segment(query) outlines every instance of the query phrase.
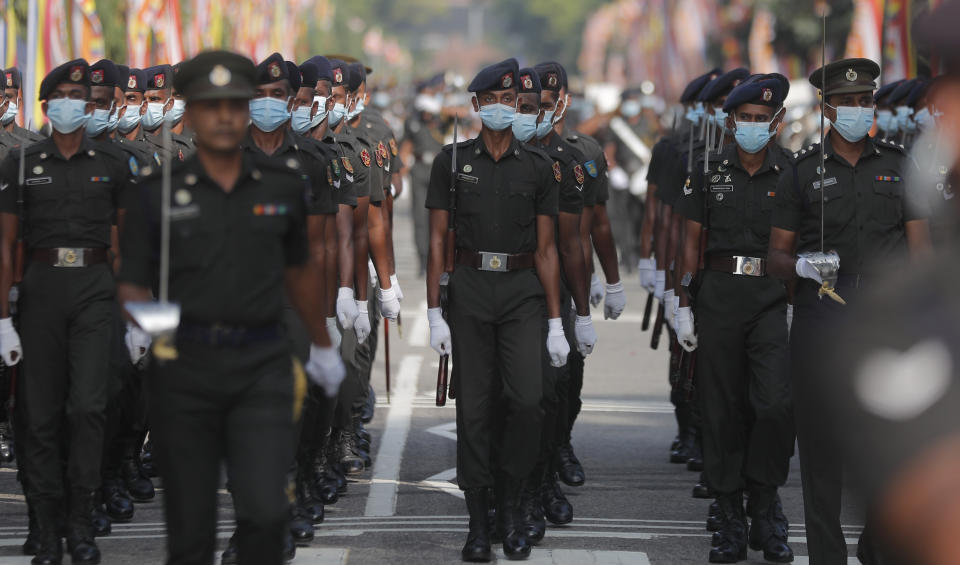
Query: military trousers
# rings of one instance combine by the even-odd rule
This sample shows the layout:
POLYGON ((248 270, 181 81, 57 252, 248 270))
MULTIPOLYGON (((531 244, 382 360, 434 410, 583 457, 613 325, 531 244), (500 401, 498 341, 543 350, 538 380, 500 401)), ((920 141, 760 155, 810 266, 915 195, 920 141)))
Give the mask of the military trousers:
POLYGON ((112 340, 116 337, 115 320, 115 287, 112 273, 107 263, 78 268, 60 268, 32 262, 27 268, 21 287, 20 305, 23 371, 18 381, 18 403, 23 410, 23 466, 29 482, 29 496, 34 499, 62 499, 67 487, 94 490, 100 486, 100 473, 107 405, 111 380, 111 362, 112 340))
MULTIPOLYGON (((837 437, 838 433, 824 414, 822 380, 815 377, 823 371, 822 362, 828 355, 823 349, 823 332, 837 324, 850 306, 842 306, 827 298, 817 298, 817 284, 802 279, 797 285, 793 323, 790 340, 792 361, 791 374, 794 401, 808 548, 811 565, 842 565, 847 563, 847 548, 840 521, 843 477, 843 458, 837 437)), ((838 287, 839 294, 850 304, 856 303, 858 292, 848 287, 838 287)))
POLYGON ((492 487, 498 475, 518 482, 528 478, 536 463, 541 444, 544 333, 542 328, 544 312, 544 290, 532 268, 503 273, 481 271, 458 265, 449 282, 449 321, 452 337, 453 376, 457 393, 457 466, 458 482, 461 489, 492 487), (494 453, 499 454, 496 466, 492 463, 494 453))
POLYGON ((410 169, 411 197, 411 213, 413 222, 413 234, 418 260, 418 273, 424 273, 426 269, 429 246, 429 212, 426 208, 426 201, 430 177, 431 165, 418 160, 410 169))
POLYGON ((150 371, 152 429, 164 492, 169 565, 211 565, 214 561, 218 495, 223 461, 235 505, 237 546, 240 564, 282 565, 284 537, 289 515, 289 500, 285 492, 289 467, 294 455, 295 417, 298 412, 296 386, 289 342, 282 338, 238 347, 220 347, 177 341, 178 359, 171 361, 156 361, 150 371))
POLYGON ((706 477, 711 488, 721 494, 731 494, 749 487, 780 487, 786 482, 795 438, 790 387, 785 288, 779 280, 767 277, 748 277, 706 270, 697 297, 698 344, 696 367, 703 422, 703 448, 706 477))
MULTIPOLYGON (((543 413, 543 422, 541 436, 540 456, 535 473, 539 473, 545 469, 552 470, 559 445, 569 440, 570 418, 569 397, 571 393, 571 358, 577 353, 574 332, 574 312, 567 310, 561 318, 571 352, 565 365, 558 368, 551 365, 549 355, 544 345, 542 349, 543 393, 541 405, 543 413)), ((562 288, 560 303, 564 305, 570 304, 571 296, 562 288)), ((542 329, 544 342, 547 334, 547 316, 544 316, 542 329)))
POLYGON ((338 394, 334 426, 347 429, 351 428, 353 415, 361 410, 369 394, 371 376, 379 338, 380 313, 376 287, 371 287, 368 291, 367 307, 371 330, 370 334, 363 343, 359 342, 354 330, 345 331, 342 336, 341 353, 346 369, 346 375, 338 394))

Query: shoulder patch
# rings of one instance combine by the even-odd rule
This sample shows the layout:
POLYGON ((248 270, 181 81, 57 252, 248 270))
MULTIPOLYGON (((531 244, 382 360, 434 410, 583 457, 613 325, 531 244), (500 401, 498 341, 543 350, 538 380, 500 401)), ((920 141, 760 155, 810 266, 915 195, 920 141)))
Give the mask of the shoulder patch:
POLYGON ((582 185, 584 183, 585 179, 584 169, 582 165, 578 164, 574 168, 574 172, 575 178, 578 184, 582 185))
POLYGON ((591 160, 584 163, 587 174, 594 178, 597 178, 599 173, 595 160, 591 160))
POLYGON ((341 159, 342 161, 343 167, 346 171, 348 173, 352 174, 354 171, 353 167, 348 157, 344 155, 341 159))
POLYGON ((131 155, 129 158, 128 163, 130 171, 133 176, 139 176, 140 169, 139 164, 134 156, 131 155))
POLYGON ((360 151, 360 159, 364 166, 370 167, 371 163, 371 158, 369 152, 365 148, 360 151))
POLYGON ((334 182, 331 166, 327 166, 326 169, 326 174, 328 185, 333 186, 334 182))
POLYGON ((561 182, 562 178, 561 170, 559 162, 554 161, 552 167, 554 177, 557 182, 561 182))
POLYGON ((383 168, 384 164, 384 156, 380 153, 379 149, 375 154, 377 166, 381 168, 383 168))
POLYGON ((391 138, 389 141, 390 150, 393 156, 397 156, 398 154, 398 147, 395 139, 391 138))

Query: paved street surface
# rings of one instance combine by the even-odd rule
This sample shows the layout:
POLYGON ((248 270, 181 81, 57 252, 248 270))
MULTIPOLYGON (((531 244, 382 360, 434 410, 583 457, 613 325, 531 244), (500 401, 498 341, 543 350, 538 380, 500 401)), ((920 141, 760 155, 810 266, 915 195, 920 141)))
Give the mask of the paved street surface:
MULTIPOLYGON (((625 278, 629 307, 619 321, 603 321, 601 311, 593 311, 600 342, 587 363, 583 410, 574 432, 574 446, 587 471, 587 482, 582 488, 565 488, 575 510, 575 521, 566 527, 550 527, 543 543, 532 552, 530 564, 664 564, 706 563, 711 535, 703 529, 708 503, 689 496, 697 475, 668 462, 668 449, 675 432, 675 420, 668 400, 666 343, 657 352, 649 348, 649 334, 640 331, 645 296, 634 276, 625 278)), ((374 466, 349 484, 349 493, 327 509, 327 518, 310 547, 299 547, 295 564, 426 564, 457 563, 466 532, 466 510, 455 484, 455 411, 452 400, 444 409, 433 406, 438 359, 429 347, 424 284, 417 278, 407 200, 399 202, 396 234, 401 285, 404 290, 402 339, 395 325, 391 325, 392 397, 387 405, 382 348, 373 375, 378 399, 376 417, 368 427, 373 435, 374 466)), ((164 527, 162 515, 162 487, 157 501, 137 505, 136 517, 128 524, 114 524, 112 536, 98 539, 106 564, 162 564, 164 556, 164 527)), ((0 470, 0 565, 30 563, 18 553, 27 529, 26 508, 12 468, 0 470)), ((792 523, 789 537, 798 556, 795 563, 806 563, 799 471, 795 457, 790 479, 782 494, 785 511, 792 523)), ((222 490, 219 529, 222 547, 233 528, 230 497, 222 490)), ((850 510, 843 516, 848 543, 855 544, 863 519, 850 510)), ((749 563, 762 563, 762 555, 751 550, 749 563)))

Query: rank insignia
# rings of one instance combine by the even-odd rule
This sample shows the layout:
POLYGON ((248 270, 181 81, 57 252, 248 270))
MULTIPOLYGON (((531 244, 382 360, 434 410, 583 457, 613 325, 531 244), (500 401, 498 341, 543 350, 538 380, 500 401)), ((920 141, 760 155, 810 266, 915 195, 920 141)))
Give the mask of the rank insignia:
POLYGON ((83 77, 83 66, 73 66, 71 70, 69 77, 71 81, 76 82, 80 82, 83 77))
POLYGON ((351 174, 355 171, 354 170, 350 161, 348 157, 345 156, 341 158, 343 166, 347 173, 351 174))
POLYGON ((218 87, 222 87, 228 84, 232 77, 231 72, 225 66, 218 64, 212 69, 208 77, 211 84, 218 87))
POLYGON ((9 88, 13 87, 12 73, 6 73, 6 86, 9 88))
POLYGON ((397 144, 395 139, 391 138, 389 141, 390 150, 393 156, 397 156, 398 154, 398 149, 397 144))
POLYGON ((721 175, 720 174, 716 174, 712 176, 711 181, 711 182, 716 183, 720 181, 721 177, 721 175))
POLYGON ((94 84, 101 84, 104 79, 104 72, 102 69, 98 69, 91 72, 91 82, 94 84))
POLYGON ((574 168, 574 173, 577 183, 582 185, 585 180, 584 170, 582 166, 578 164, 574 168))
POLYGON ((340 176, 339 163, 337 159, 335 159, 330 162, 331 170, 332 168, 332 172, 338 179, 340 176))
POLYGON ((554 177, 557 182, 560 182, 562 179, 561 170, 559 162, 555 161, 554 162, 552 168, 553 169, 554 177))
POLYGON ((154 80, 155 86, 159 89, 165 88, 165 74, 161 73, 154 76, 154 80))
POLYGON ((139 165, 135 157, 131 156, 129 159, 128 163, 130 171, 133 176, 139 176, 139 165))
POLYGON ((343 75, 342 70, 341 68, 337 68, 333 70, 334 84, 339 84, 343 82, 343 75))
POLYGON ((762 97, 763 101, 768 102, 772 101, 773 94, 771 89, 766 88, 762 90, 762 97))
POLYGON ((364 166, 369 167, 371 163, 371 158, 369 153, 366 149, 362 149, 360 155, 360 159, 364 166))
POLYGON ((270 64, 268 70, 270 77, 275 79, 279 79, 282 73, 279 64, 275 62, 270 64))
POLYGON ((597 178, 598 174, 598 169, 596 164, 594 160, 590 160, 583 164, 588 174, 593 178, 597 178))
POLYGON ((512 73, 508 73, 503 76, 501 80, 501 84, 502 88, 510 88, 513 83, 513 77, 512 73))
POLYGON ((137 79, 135 75, 129 75, 127 85, 128 89, 136 89, 137 87, 137 79))
POLYGON ((379 151, 375 152, 375 156, 378 167, 382 168, 384 164, 384 162, 383 157, 379 151))

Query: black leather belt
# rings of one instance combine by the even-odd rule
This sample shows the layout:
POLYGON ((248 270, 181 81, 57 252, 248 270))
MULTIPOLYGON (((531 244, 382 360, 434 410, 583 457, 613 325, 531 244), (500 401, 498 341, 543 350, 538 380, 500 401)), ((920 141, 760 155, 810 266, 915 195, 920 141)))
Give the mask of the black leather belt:
POLYGON ((535 264, 533 253, 511 254, 488 252, 477 252, 457 247, 456 254, 456 264, 467 266, 484 271, 505 272, 533 268, 535 264))
POLYGON ((181 322, 177 330, 177 339, 184 341, 205 345, 214 346, 240 347, 262 342, 277 340, 283 336, 283 331, 280 325, 273 325, 256 327, 236 326, 216 324, 181 322))
POLYGON ((707 268, 711 270, 723 272, 731 274, 747 276, 762 277, 766 275, 766 259, 764 258, 741 256, 721 256, 711 255, 705 262, 707 268))
POLYGON ((59 248, 36 248, 31 251, 31 260, 40 263, 57 267, 84 267, 109 262, 108 250, 104 248, 83 248, 61 247, 59 248))

